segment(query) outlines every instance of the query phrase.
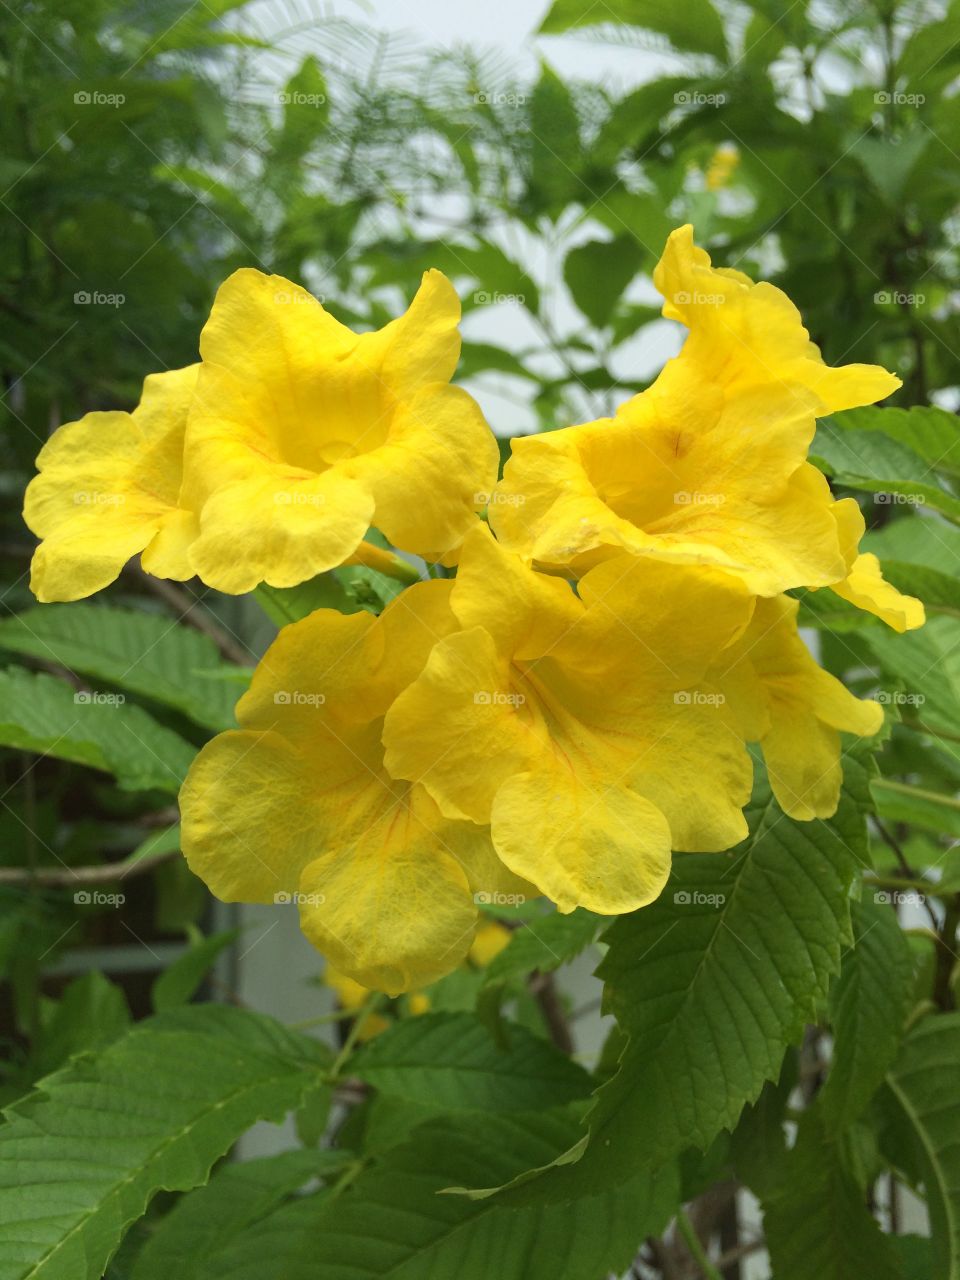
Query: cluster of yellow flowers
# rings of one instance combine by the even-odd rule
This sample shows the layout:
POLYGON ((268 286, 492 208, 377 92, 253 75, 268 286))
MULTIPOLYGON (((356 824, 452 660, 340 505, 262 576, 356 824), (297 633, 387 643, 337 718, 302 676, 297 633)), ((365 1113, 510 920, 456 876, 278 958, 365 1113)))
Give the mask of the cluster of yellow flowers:
POLYGON ((754 772, 747 744, 759 743, 780 806, 798 820, 832 814, 841 787, 840 731, 870 736, 883 720, 879 704, 859 700, 817 665, 797 632, 795 588, 829 589, 901 630, 922 624, 922 606, 884 583, 875 556, 857 554, 865 523, 854 499, 837 500, 807 456, 818 416, 882 399, 900 383, 877 366, 826 367, 789 299, 774 287, 712 265, 686 226, 673 233, 654 277, 668 316, 689 329, 681 354, 611 418, 518 440, 498 485, 495 442, 472 398, 448 384, 459 357, 459 302, 445 277, 431 270, 407 313, 375 334, 353 335, 294 284, 242 270, 223 285, 201 339, 201 365, 148 379, 134 414, 91 414, 51 438, 27 497, 27 521, 44 540, 36 553, 33 586, 42 599, 76 598, 106 585, 137 550, 147 571, 241 593, 262 582, 288 587, 362 554, 368 526, 378 527, 396 547, 457 567, 456 578, 417 582, 376 616, 321 610, 280 631, 236 709, 241 729, 219 735, 201 751, 182 790, 183 849, 192 867, 221 899, 266 902, 292 894, 306 934, 349 979, 394 994, 419 988, 454 968, 469 951, 481 904, 546 894, 563 911, 630 912, 655 900, 668 878, 672 851, 724 851, 742 839, 754 772), (76 503, 77 488, 125 500, 76 503))

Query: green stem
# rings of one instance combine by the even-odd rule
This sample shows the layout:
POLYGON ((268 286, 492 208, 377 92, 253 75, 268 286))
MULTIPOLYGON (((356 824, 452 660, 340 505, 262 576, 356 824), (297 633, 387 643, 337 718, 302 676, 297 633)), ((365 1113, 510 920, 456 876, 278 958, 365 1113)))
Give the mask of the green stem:
POLYGON ((676 1216, 677 1227, 694 1259, 701 1269, 704 1280, 722 1280, 722 1277, 710 1261, 696 1232, 685 1211, 681 1207, 676 1216))
POLYGON ((421 581, 420 573, 413 565, 389 551, 363 541, 345 563, 362 565, 409 585, 421 581))
POLYGON ((872 788, 881 788, 960 811, 960 799, 941 793, 924 789, 887 779, 877 779, 872 782, 872 788))
POLYGON ((359 1010, 341 1049, 328 1074, 327 1081, 331 1083, 337 1080, 344 1066, 350 1057, 368 1019, 380 1003, 382 998, 381 993, 375 991, 370 993, 366 1000, 359 1010))

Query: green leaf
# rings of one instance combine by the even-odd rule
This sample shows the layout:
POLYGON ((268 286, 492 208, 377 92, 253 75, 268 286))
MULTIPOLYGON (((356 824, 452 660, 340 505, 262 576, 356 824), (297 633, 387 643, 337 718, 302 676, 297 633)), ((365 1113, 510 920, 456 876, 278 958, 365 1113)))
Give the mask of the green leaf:
POLYGON ((952 795, 929 791, 907 784, 883 778, 873 780, 872 791, 878 816, 888 821, 913 825, 960 840, 960 800, 952 795))
POLYGON ((196 1006, 140 1024, 97 1056, 77 1059, 7 1111, 8 1121, 0 1130, 0 1273, 14 1280, 99 1280, 128 1225, 140 1216, 158 1189, 185 1190, 204 1182, 214 1161, 226 1152, 240 1134, 260 1119, 280 1121, 314 1082, 320 1058, 316 1043, 291 1033, 271 1019, 225 1006, 196 1006))
POLYGON ((842 950, 851 940, 849 891, 868 853, 865 814, 869 804, 869 762, 850 754, 838 811, 830 821, 794 822, 779 811, 761 782, 754 805, 751 837, 728 854, 677 856, 667 888, 654 904, 619 919, 602 938, 610 947, 597 973, 605 979, 605 1002, 630 1037, 617 1074, 598 1091, 590 1120, 590 1136, 551 1170, 533 1172, 528 1183, 507 1190, 510 1204, 581 1193, 631 1175, 641 1163, 657 1166, 670 1161, 691 1144, 706 1150, 721 1129, 734 1127, 744 1104, 757 1098, 765 1082, 778 1077, 785 1051, 825 1002, 831 977, 839 970, 842 950))
POLYGON ((834 1046, 828 1079, 817 1100, 826 1124, 839 1129, 852 1123, 863 1112, 897 1054, 913 999, 913 964, 910 950, 894 911, 884 902, 865 901, 852 903, 853 945, 843 956, 840 974, 830 993, 834 1046))
MULTIPOLYGON (((297 1150, 250 1162, 224 1165, 212 1177, 209 1183, 181 1198, 160 1223, 138 1255, 131 1274, 131 1280, 219 1280, 225 1276, 232 1277, 250 1264, 245 1232, 255 1233, 260 1222, 286 1202, 290 1196, 311 1179, 341 1172, 356 1159, 350 1152, 326 1150, 297 1150)), ((263 1274, 281 1274, 272 1263, 264 1259, 263 1274)))
POLYGON ((181 837, 180 823, 176 823, 163 828, 156 829, 148 836, 124 859, 116 866, 121 875, 145 859, 159 855, 176 852, 180 849, 181 837))
POLYGON ((363 1047, 350 1061, 350 1072, 387 1095, 455 1110, 513 1110, 542 1109, 588 1095, 590 1084, 588 1073, 554 1048, 521 1026, 509 1026, 508 1046, 500 1047, 484 1026, 471 1014, 432 1014, 400 1021, 363 1047))
POLYGON ((607 0, 601 5, 585 0, 555 0, 540 27, 540 34, 555 34, 575 28, 615 22, 651 30, 667 37, 678 50, 710 54, 722 60, 727 57, 726 41, 722 21, 710 0, 684 0, 684 4, 666 5, 657 0, 607 0))
POLYGON ((209 678, 209 672, 231 671, 207 636, 161 615, 77 602, 65 605, 46 605, 0 620, 0 648, 60 666, 171 706, 206 728, 220 730, 234 725, 233 707, 238 691, 228 682, 209 678))
POLYGON ((862 633, 862 639, 882 667, 884 674, 903 686, 902 694, 905 699, 899 706, 906 722, 916 719, 934 729, 954 734, 960 721, 960 620, 941 615, 928 620, 923 628, 900 636, 886 628, 872 628, 862 633))
MULTIPOLYGON (((601 1194, 589 1195, 569 1205, 538 1207, 518 1212, 501 1208, 494 1200, 480 1203, 441 1192, 450 1185, 507 1179, 533 1163, 543 1163, 569 1143, 576 1126, 564 1113, 504 1114, 494 1109, 482 1117, 451 1117, 421 1125, 409 1142, 388 1152, 380 1163, 358 1177, 349 1195, 320 1204, 318 1213, 301 1215, 312 1223, 313 1270, 290 1269, 283 1254, 271 1271, 287 1280, 375 1280, 383 1276, 395 1280, 541 1280, 597 1280, 608 1273, 622 1274, 646 1236, 661 1231, 679 1196, 676 1172, 666 1170, 656 1180, 642 1175, 601 1194)), ((230 1272, 231 1280, 256 1280, 263 1272, 230 1272)))
POLYGON ((806 1113, 800 1124, 796 1144, 784 1161, 784 1180, 776 1197, 764 1205, 764 1230, 774 1274, 794 1280, 849 1280, 853 1276, 869 1276, 871 1280, 901 1280, 892 1240, 883 1234, 867 1207, 863 1193, 843 1165, 836 1142, 831 1140, 823 1119, 815 1109, 806 1113))
POLYGON ((112 773, 123 789, 177 791, 194 756, 196 749, 174 732, 158 724, 143 708, 124 702, 110 702, 102 699, 122 696, 75 692, 68 684, 45 673, 34 673, 12 666, 0 671, 0 745, 22 748, 112 773))
POLYGON ((579 133, 579 117, 568 87, 551 68, 543 63, 540 77, 534 88, 529 108, 531 169, 531 193, 535 207, 557 215, 570 200, 581 200, 590 193, 589 188, 576 176, 581 160, 579 133))
POLYGON ((297 162, 302 160, 313 144, 325 133, 329 117, 329 106, 327 84, 319 63, 313 55, 308 55, 292 78, 287 83, 280 97, 283 108, 283 123, 280 135, 276 142, 277 158, 284 162, 297 162))
POLYGON ((31 1054, 31 1069, 36 1077, 48 1074, 61 1066, 75 1053, 98 1049, 112 1042, 126 1030, 130 1023, 130 1014, 123 991, 99 972, 92 971, 73 981, 66 988, 61 998, 44 1018, 31 1054))
POLYGON ((960 618, 960 530, 938 519, 909 517, 895 520, 881 529, 869 531, 861 544, 861 549, 877 555, 881 561, 885 577, 900 590, 919 597, 930 611, 949 613, 960 618))
POLYGON ((564 265, 564 278, 578 308, 597 328, 602 328, 608 323, 623 292, 639 270, 643 260, 643 251, 634 239, 624 234, 608 241, 592 241, 575 248, 567 255, 564 265))
POLYGON ((543 973, 550 972, 573 959, 593 941, 603 921, 600 917, 579 907, 574 912, 567 914, 556 912, 527 919, 522 926, 514 931, 507 946, 486 966, 485 984, 499 983, 518 975, 524 975, 536 970, 543 973))
POLYGON ((904 1125, 912 1137, 922 1175, 930 1218, 935 1264, 932 1273, 936 1280, 958 1280, 960 1276, 960 1073, 956 1067, 960 1059, 960 1013, 927 1016, 911 1030, 888 1077, 888 1085, 904 1125))
POLYGON ((851 488, 869 491, 879 495, 879 500, 893 506, 900 500, 907 505, 925 505, 956 521, 960 520, 960 501, 939 484, 932 465, 913 447, 915 440, 908 442, 885 430, 856 426, 858 422, 876 423, 888 410, 876 410, 867 418, 850 418, 856 411, 824 420, 819 424, 810 457, 836 482, 851 488))
POLYGON ((331 608, 343 613, 357 612, 359 607, 332 571, 317 576, 293 588, 276 588, 262 583, 254 590, 254 596, 268 617, 279 627, 298 621, 318 609, 331 608))
POLYGON ((831 419, 846 431, 879 431, 908 448, 923 459, 930 467, 960 476, 960 417, 936 406, 916 406, 906 409, 875 406, 867 406, 838 413, 831 419))
POLYGON ((206 936, 197 934, 186 951, 168 966, 154 981, 151 992, 151 1000, 154 1011, 160 1013, 187 1003, 193 997, 207 973, 222 951, 238 937, 239 929, 232 929, 206 936))

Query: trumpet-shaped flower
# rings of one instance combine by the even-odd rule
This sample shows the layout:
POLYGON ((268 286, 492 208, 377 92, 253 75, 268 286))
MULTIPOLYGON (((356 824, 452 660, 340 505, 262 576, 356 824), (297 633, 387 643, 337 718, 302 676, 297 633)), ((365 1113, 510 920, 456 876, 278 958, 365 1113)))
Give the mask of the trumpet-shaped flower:
POLYGON ((437 270, 428 271, 407 313, 376 332, 358 335, 334 319, 310 293, 283 279, 244 268, 222 285, 201 338, 202 363, 187 435, 184 492, 201 515, 200 535, 191 550, 192 565, 205 582, 226 592, 243 593, 263 582, 286 588, 347 561, 373 524, 403 550, 438 556, 458 546, 497 476, 498 453, 495 441, 474 399, 448 382, 459 358, 459 301, 449 281, 437 270))
POLYGON ((548 569, 582 574, 599 561, 623 551, 676 564, 715 566, 737 576, 754 595, 771 596, 804 585, 816 588, 844 582, 854 562, 847 540, 851 518, 839 513, 824 476, 806 460, 818 416, 879 400, 900 385, 894 376, 872 365, 825 366, 788 297, 768 283, 755 284, 739 271, 713 268, 706 253, 694 246, 689 225, 672 233, 653 278, 664 298, 663 316, 683 322, 689 331, 681 353, 667 365, 651 387, 622 405, 615 417, 516 441, 491 511, 491 525, 507 547, 548 569))
POLYGON ((24 516, 28 526, 41 540, 32 561, 31 589, 42 602, 74 600, 90 595, 114 581, 127 561, 141 551, 143 568, 156 576, 184 579, 192 576, 187 550, 197 530, 195 513, 179 506, 184 433, 199 366, 147 376, 140 403, 132 412, 91 412, 78 421, 62 425, 42 448, 37 460, 38 473, 26 490, 24 516))
POLYGON ((679 569, 657 560, 620 556, 593 569, 581 582, 578 597, 565 582, 538 574, 506 551, 482 527, 467 536, 450 602, 460 628, 436 642, 420 676, 395 700, 384 721, 385 764, 392 775, 422 785, 448 819, 490 823, 495 848, 505 865, 568 911, 579 905, 607 914, 631 911, 657 898, 669 873, 671 850, 723 850, 747 833, 741 809, 751 793, 752 765, 741 738, 729 727, 720 694, 705 676, 717 653, 733 643, 749 624, 754 602, 740 581, 711 569, 679 569))
POLYGON ((397 781, 384 770, 381 731, 384 714, 400 690, 418 675, 432 644, 457 626, 449 607, 449 582, 420 583, 393 601, 378 619, 364 613, 347 616, 325 609, 283 629, 259 665, 236 711, 240 729, 217 736, 199 753, 182 788, 183 850, 191 867, 223 901, 296 901, 304 933, 341 972, 359 983, 395 994, 425 985, 455 967, 468 952, 479 915, 473 894, 517 891, 517 881, 497 862, 486 827, 447 818, 424 788, 397 781))
POLYGON ((836 679, 817 664, 797 631, 798 601, 786 596, 758 600, 751 624, 739 641, 719 657, 710 677, 723 692, 735 726, 748 740, 759 741, 773 792, 785 813, 799 820, 830 817, 837 808, 842 780, 840 730, 859 736, 871 736, 881 728, 884 713, 878 702, 859 700, 836 679))

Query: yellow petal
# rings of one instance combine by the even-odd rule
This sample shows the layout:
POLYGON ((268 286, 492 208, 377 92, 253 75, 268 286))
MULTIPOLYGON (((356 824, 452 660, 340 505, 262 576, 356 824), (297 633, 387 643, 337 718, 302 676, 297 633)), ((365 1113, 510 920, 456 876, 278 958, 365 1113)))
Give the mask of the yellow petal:
POLYGON ((319 474, 298 473, 278 465, 263 466, 248 479, 218 490, 203 504, 199 535, 190 548, 191 565, 205 583, 228 594, 245 594, 263 582, 275 587, 291 587, 343 563, 358 547, 371 523, 374 510, 373 500, 364 488, 334 470, 319 474))
POLYGON ((309 793, 305 757, 278 734, 267 731, 227 731, 206 744, 192 764, 180 793, 182 828, 181 847, 191 869, 223 901, 273 903, 282 894, 290 901, 316 841, 315 824, 319 819, 319 801, 309 793))
POLYGON ((834 677, 819 667, 799 635, 796 624, 798 602, 786 596, 759 601, 751 625, 737 645, 725 656, 714 676, 720 688, 729 693, 731 677, 742 681, 749 670, 767 707, 760 741, 774 794, 786 813, 799 820, 830 817, 836 811, 842 779, 840 731, 869 737, 878 731, 883 721, 883 709, 875 702, 857 699, 834 677))
POLYGON ((396 698, 384 721, 385 765, 393 776, 424 784, 447 816, 488 824, 496 791, 508 777, 529 767, 530 761, 545 748, 549 736, 537 701, 530 697, 522 678, 498 652, 494 638, 479 626, 450 636, 435 645, 420 677, 396 698))
POLYGON ((460 964, 469 949, 478 913, 463 864, 470 862, 472 844, 490 840, 485 830, 468 824, 453 825, 444 819, 424 791, 413 788, 404 800, 382 808, 358 841, 340 846, 333 831, 329 833, 330 846, 305 867, 300 882, 301 928, 314 945, 357 981, 393 995, 428 984, 460 964))
POLYGON ((580 906, 602 914, 620 914, 647 905, 660 894, 670 872, 670 829, 662 813, 648 800, 617 783, 601 784, 596 791, 584 786, 569 771, 565 777, 559 768, 550 767, 536 772, 516 774, 499 788, 493 810, 492 835, 499 855, 512 870, 533 882, 566 913, 580 906))
POLYGON ((778 381, 786 394, 804 388, 817 398, 816 416, 875 402, 899 388, 901 380, 877 366, 855 364, 838 368, 827 367, 804 327, 799 311, 783 292, 769 283, 750 284, 741 274, 714 270, 707 253, 693 244, 693 227, 689 224, 671 233, 653 281, 664 298, 663 316, 683 322, 691 331, 683 358, 704 358, 708 368, 731 390, 741 391, 762 382, 778 381))
POLYGON ((925 621, 925 612, 923 604, 919 599, 904 595, 889 583, 884 580, 880 563, 876 556, 870 553, 859 554, 848 576, 841 582, 832 585, 831 589, 842 598, 880 618, 898 632, 902 633, 922 626, 925 621))
POLYGON ((583 614, 582 605, 566 582, 537 573, 497 542, 485 526, 480 525, 469 533, 463 544, 451 605, 463 629, 482 625, 496 639, 500 650, 520 658, 538 656, 549 650, 583 614))
POLYGON ((197 365, 151 376, 145 380, 141 402, 132 413, 91 413, 58 429, 37 456, 38 474, 27 488, 23 515, 30 529, 42 539, 33 559, 31 587, 40 601, 73 600, 88 596, 113 582, 128 560, 148 548, 147 563, 164 571, 161 576, 187 578, 192 574, 182 554, 154 552, 153 545, 171 539, 170 529, 176 527, 179 545, 189 540, 191 515, 179 508, 184 433, 190 399, 197 377, 197 365))

